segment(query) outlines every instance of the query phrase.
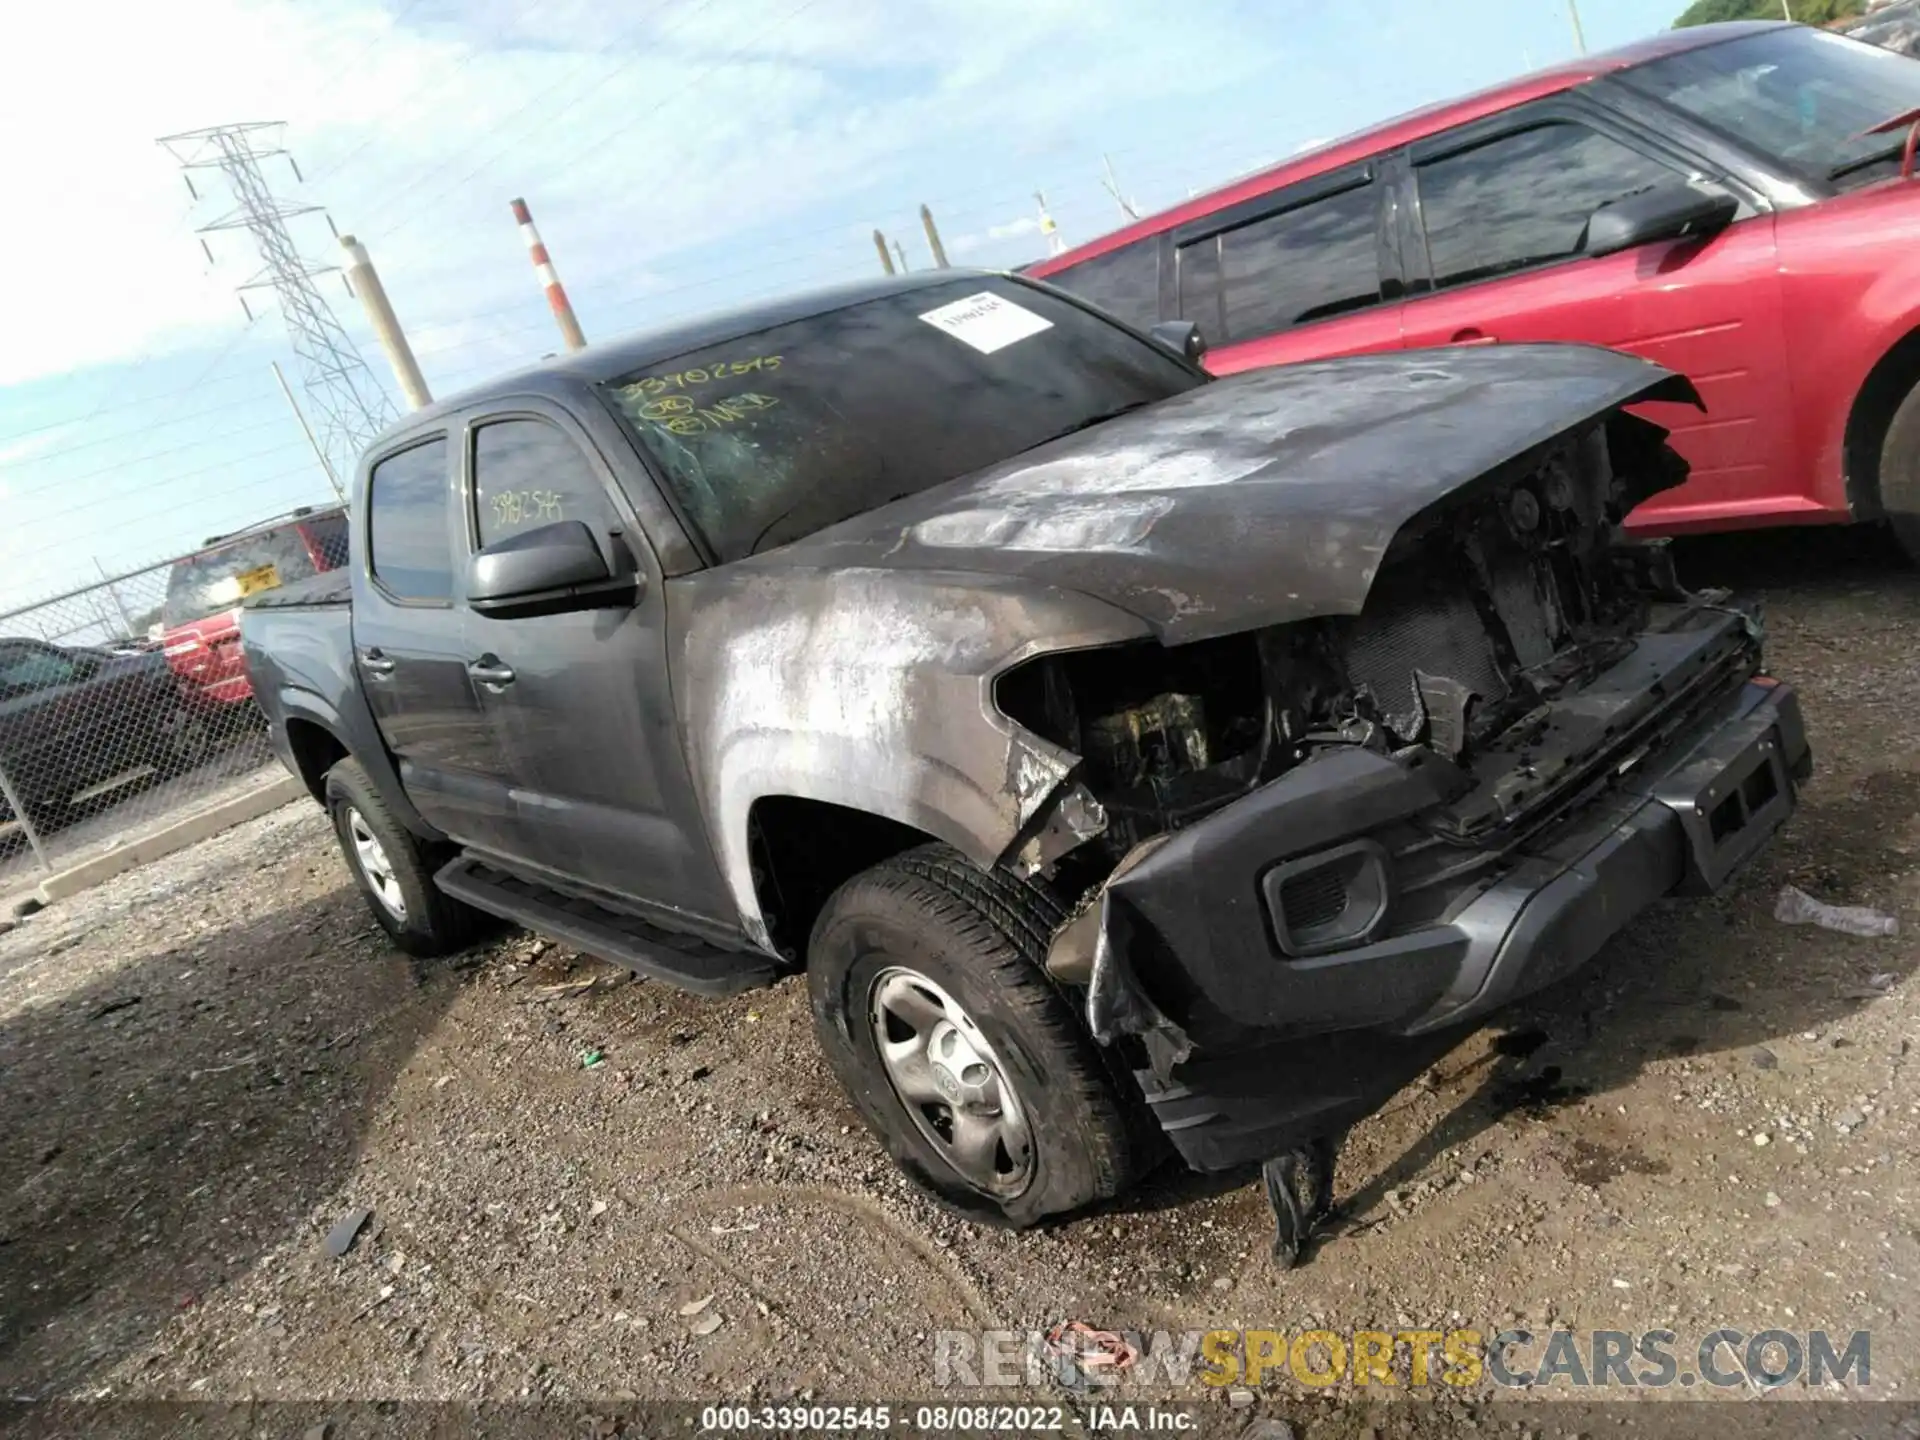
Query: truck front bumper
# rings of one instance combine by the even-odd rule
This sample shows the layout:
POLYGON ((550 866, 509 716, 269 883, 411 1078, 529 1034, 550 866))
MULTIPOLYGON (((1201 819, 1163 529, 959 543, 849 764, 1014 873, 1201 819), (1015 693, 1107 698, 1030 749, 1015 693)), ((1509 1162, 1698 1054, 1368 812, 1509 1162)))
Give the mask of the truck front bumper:
POLYGON ((1212 1171, 1278 1155, 1312 1137, 1337 1133, 1381 1104, 1492 1010, 1577 970, 1632 918, 1666 893, 1711 893, 1760 849, 1796 807, 1795 786, 1812 764, 1796 695, 1784 684, 1758 677, 1726 695, 1658 749, 1619 765, 1607 787, 1570 818, 1508 851, 1490 871, 1461 886, 1419 924, 1391 925, 1391 876, 1382 875, 1378 937, 1316 953, 1290 953, 1275 874, 1291 856, 1339 855, 1434 801, 1435 775, 1363 750, 1328 753, 1166 840, 1115 873, 1103 894, 1089 996, 1089 1018, 1102 1040, 1135 1036, 1136 1074, 1161 1127, 1191 1166, 1212 1171))

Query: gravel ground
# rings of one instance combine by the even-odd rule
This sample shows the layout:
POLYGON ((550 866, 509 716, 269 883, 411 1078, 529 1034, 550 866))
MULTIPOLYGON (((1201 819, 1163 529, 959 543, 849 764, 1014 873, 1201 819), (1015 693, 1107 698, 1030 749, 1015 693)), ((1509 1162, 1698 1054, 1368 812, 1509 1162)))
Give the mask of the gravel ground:
MULTIPOLYGON (((1043 1327, 1063 1317, 1134 1329, 1472 1327, 1872 1330, 1872 1393, 1915 1396, 1915 1001, 1920 779, 1920 577, 1896 566, 1869 535, 1800 535, 1703 542, 1686 555, 1690 578, 1760 585, 1769 592, 1773 669, 1802 688, 1819 764, 1796 820, 1728 895, 1658 906, 1581 974, 1455 1051, 1352 1137, 1339 1166, 1345 1222, 1302 1270, 1273 1272, 1258 1185, 1163 1175, 1111 1210, 1021 1235, 956 1220, 907 1189, 835 1090, 813 1047, 800 983, 720 1003, 698 1001, 511 932, 450 963, 413 963, 386 944, 360 906, 317 809, 293 806, 24 921, 0 941, 0 1394, 182 1398, 869 1397, 931 1394, 933 1331, 1043 1327), (1772 897, 1785 884, 1902 916, 1898 939, 1861 939, 1775 922, 1772 897), (327 1232, 360 1206, 373 1214, 343 1259, 326 1253, 327 1232)), ((1254 1412, 1327 1416, 1282 1377, 1254 1412)))

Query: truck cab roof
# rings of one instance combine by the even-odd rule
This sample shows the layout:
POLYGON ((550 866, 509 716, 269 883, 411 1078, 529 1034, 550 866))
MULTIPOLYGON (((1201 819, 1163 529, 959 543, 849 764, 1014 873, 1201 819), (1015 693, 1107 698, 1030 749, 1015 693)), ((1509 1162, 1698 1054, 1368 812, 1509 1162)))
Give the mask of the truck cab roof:
POLYGON ((377 438, 372 449, 386 448, 392 440, 464 410, 517 396, 576 393, 580 388, 609 382, 690 351, 891 294, 945 285, 974 274, 984 280, 997 272, 950 268, 825 286, 683 319, 592 345, 580 352, 556 355, 458 392, 407 415, 377 438))

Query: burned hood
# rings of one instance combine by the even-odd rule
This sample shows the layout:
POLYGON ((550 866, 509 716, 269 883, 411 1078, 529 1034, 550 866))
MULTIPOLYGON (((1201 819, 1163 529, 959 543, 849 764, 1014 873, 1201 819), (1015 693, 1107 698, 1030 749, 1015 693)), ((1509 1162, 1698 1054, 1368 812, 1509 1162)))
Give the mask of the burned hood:
POLYGON ((1699 403, 1689 382, 1657 365, 1609 350, 1570 345, 1508 345, 1355 357, 1250 372, 1210 383, 878 509, 743 563, 750 568, 904 569, 1014 577, 1091 596, 1139 617, 1169 645, 1317 616, 1359 613, 1388 546, 1408 521, 1531 450, 1626 403, 1653 400, 1699 403))

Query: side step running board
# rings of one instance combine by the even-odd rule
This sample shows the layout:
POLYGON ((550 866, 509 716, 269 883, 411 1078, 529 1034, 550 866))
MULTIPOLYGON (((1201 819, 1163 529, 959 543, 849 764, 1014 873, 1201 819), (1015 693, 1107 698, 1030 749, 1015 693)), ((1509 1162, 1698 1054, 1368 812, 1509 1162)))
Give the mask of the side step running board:
POLYGON ((665 930, 638 917, 519 878, 471 857, 461 856, 443 867, 434 878, 439 888, 454 899, 670 985, 707 997, 724 997, 772 984, 784 972, 775 960, 758 952, 726 951, 690 935, 665 930))

